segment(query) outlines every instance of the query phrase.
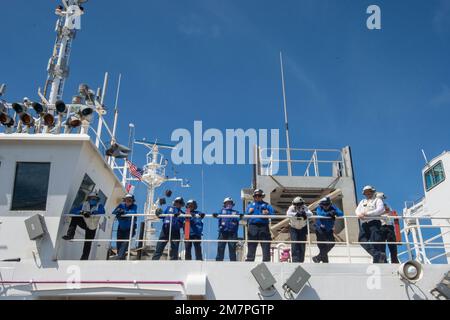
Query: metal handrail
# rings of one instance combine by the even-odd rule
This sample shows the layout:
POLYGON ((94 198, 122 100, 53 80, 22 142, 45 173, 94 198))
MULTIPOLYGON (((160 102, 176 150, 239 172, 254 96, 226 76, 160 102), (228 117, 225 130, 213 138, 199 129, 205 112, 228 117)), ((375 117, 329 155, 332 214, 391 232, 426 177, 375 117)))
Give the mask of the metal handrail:
MULTIPOLYGON (((149 239, 141 239, 138 241, 142 243, 175 242, 185 243, 186 241, 193 242, 218 243, 223 242, 243 242, 244 244, 251 243, 280 243, 291 244, 296 243, 308 245, 310 256, 310 260, 312 256, 311 251, 311 245, 322 244, 346 245, 347 249, 347 254, 350 264, 351 262, 350 245, 375 244, 386 244, 407 245, 409 249, 398 254, 398 256, 408 253, 412 258, 410 245, 416 245, 415 241, 411 242, 407 237, 405 241, 395 241, 370 242, 350 241, 347 228, 347 219, 360 219, 356 216, 348 216, 336 217, 335 220, 344 220, 346 234, 346 238, 345 242, 323 241, 312 241, 310 237, 310 231, 309 226, 311 221, 318 219, 333 219, 330 217, 326 217, 314 215, 306 218, 306 226, 308 229, 308 239, 304 241, 260 240, 248 240, 245 236, 245 239, 227 240, 212 239, 186 240, 184 238, 176 239, 171 238, 171 229, 169 230, 169 240, 149 239)), ((249 214, 237 215, 205 214, 204 217, 213 218, 217 218, 250 219, 254 218, 271 219, 286 219, 287 215, 255 215, 249 214)), ((135 213, 137 214, 126 214, 121 217, 131 217, 132 221, 131 225, 133 225, 135 217, 145 216, 149 216, 157 218, 178 216, 179 217, 192 217, 192 215, 184 214, 162 214, 158 216, 151 214, 135 213)), ((443 242, 433 243, 424 242, 422 245, 429 248, 445 248, 450 247, 450 243, 443 242)), ((119 240, 110 238, 112 239, 94 239, 90 240, 80 239, 72 239, 71 242, 117 242, 119 240)), ((411 226, 405 226, 404 230, 418 228, 446 228, 450 226, 423 226, 413 225, 411 226)), ((120 239, 121 242, 128 242, 128 250, 127 259, 130 260, 132 237, 131 231, 129 239, 120 239)), ((420 220, 425 219, 447 220, 447 217, 415 217, 414 219, 420 220)), ((411 219, 411 217, 397 216, 389 216, 389 219, 395 219, 400 220, 411 219)), ((375 220, 385 220, 388 216, 380 216, 369 218, 375 220)), ((65 216, 73 216, 80 217, 81 215, 69 214, 65 216)), ((170 219, 170 228, 172 227, 172 219, 170 219)), ((170 257, 170 246, 169 244, 168 254, 170 257)), ((433 257, 430 261, 437 257, 433 257)))
POLYGON ((286 163, 289 165, 293 163, 307 164, 304 174, 304 176, 309 176, 309 173, 311 165, 312 164, 314 168, 314 176, 320 176, 319 169, 319 164, 341 164, 345 171, 345 165, 344 155, 342 150, 336 149, 311 149, 293 148, 289 148, 289 151, 300 151, 309 153, 312 156, 308 159, 274 159, 272 156, 273 151, 287 151, 287 148, 264 148, 258 147, 257 165, 263 173, 264 166, 271 167, 275 163, 286 163), (318 153, 338 153, 338 159, 334 160, 318 160, 318 153), (270 156, 267 155, 269 151, 272 152, 270 156), (262 156, 264 152, 267 156, 262 156))

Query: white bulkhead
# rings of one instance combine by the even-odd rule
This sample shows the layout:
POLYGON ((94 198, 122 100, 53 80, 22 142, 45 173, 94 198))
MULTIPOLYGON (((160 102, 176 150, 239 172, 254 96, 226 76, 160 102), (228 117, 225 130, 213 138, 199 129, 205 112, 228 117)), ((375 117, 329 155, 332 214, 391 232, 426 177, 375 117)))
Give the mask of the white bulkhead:
MULTIPOLYGON (((63 215, 69 213, 75 201, 81 199, 84 193, 92 190, 80 190, 80 187, 96 190, 100 193, 105 206, 106 214, 101 220, 96 235, 97 239, 110 238, 114 219, 111 215, 112 210, 120 201, 124 193, 123 187, 88 136, 83 134, 63 134, 59 135, 45 134, 0 134, 0 260, 17 258, 26 259, 32 258, 44 264, 57 259, 78 260, 81 255, 83 242, 69 242, 61 239, 67 230, 70 217, 63 215), (30 241, 24 220, 36 214, 43 215, 47 232, 43 238, 30 241), (34 179, 25 189, 30 194, 21 194, 21 183, 28 179, 34 179), (23 206, 23 199, 35 199, 29 208, 23 206), (36 197, 42 198, 40 204, 36 197), (30 192, 34 187, 36 192, 30 192)), ((90 259, 107 259, 108 242, 93 243, 90 259)), ((84 231, 78 228, 75 238, 84 239, 84 231)))

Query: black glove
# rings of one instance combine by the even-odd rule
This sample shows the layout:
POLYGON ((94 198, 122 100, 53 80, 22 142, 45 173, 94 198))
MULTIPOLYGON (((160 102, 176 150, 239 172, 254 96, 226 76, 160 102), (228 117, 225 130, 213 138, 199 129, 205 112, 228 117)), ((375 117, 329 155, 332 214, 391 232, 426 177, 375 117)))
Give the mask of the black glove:
POLYGON ((83 211, 82 214, 84 217, 89 218, 91 215, 92 214, 88 211, 83 211))
POLYGON ((335 220, 337 215, 336 211, 333 210, 329 212, 329 215, 334 222, 335 220))
POLYGON ((124 214, 125 212, 126 211, 122 208, 119 208, 117 211, 117 215, 120 216, 124 214))
POLYGON ((155 214, 158 218, 163 212, 163 210, 161 208, 157 208, 155 211, 155 214))
POLYGON ((242 219, 244 218, 244 214, 242 212, 240 215, 239 213, 239 218, 242 219))
POLYGON ((205 217, 205 213, 201 213, 200 216, 201 220, 202 219, 205 217))
POLYGON ((174 212, 174 217, 178 217, 181 213, 182 212, 176 212, 175 214, 174 212))
POLYGON ((297 213, 296 216, 298 218, 302 220, 306 220, 307 218, 306 213, 302 211, 302 212, 297 213))
POLYGON ((214 213, 212 214, 214 218, 217 218, 218 217, 218 213, 214 213))

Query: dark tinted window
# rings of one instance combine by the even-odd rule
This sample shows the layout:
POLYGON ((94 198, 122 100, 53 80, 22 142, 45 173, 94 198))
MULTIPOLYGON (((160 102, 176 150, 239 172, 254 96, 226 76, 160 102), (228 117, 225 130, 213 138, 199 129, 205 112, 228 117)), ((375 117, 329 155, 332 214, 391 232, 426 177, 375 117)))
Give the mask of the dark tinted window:
POLYGON ((428 191, 432 189, 432 188, 440 183, 445 180, 445 177, 443 165, 441 161, 439 161, 439 162, 432 167, 432 168, 425 172, 425 178, 426 190, 428 191))
POLYGON ((50 163, 21 162, 17 162, 11 210, 40 210, 45 211, 46 207, 48 191, 50 168, 50 163))
POLYGON ((86 198, 87 195, 94 190, 95 186, 95 184, 91 178, 86 174, 85 175, 78 191, 76 197, 72 206, 71 210, 76 207, 80 206, 86 198))

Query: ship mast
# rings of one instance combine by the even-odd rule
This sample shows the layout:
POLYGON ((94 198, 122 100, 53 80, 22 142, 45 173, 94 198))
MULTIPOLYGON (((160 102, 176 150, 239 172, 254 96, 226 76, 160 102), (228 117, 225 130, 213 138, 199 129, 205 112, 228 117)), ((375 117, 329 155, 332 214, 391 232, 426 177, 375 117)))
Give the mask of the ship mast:
POLYGON ((62 4, 56 8, 55 13, 59 18, 58 18, 55 30, 57 34, 52 56, 50 58, 47 70, 48 71, 48 75, 44 89, 44 95, 50 104, 54 104, 58 100, 62 99, 63 92, 65 81, 68 77, 69 73, 69 61, 73 39, 75 38, 77 31, 81 29, 81 17, 84 13, 84 8, 80 5, 84 3, 88 0, 62 0, 62 4), (46 97, 49 92, 48 98, 46 97))

